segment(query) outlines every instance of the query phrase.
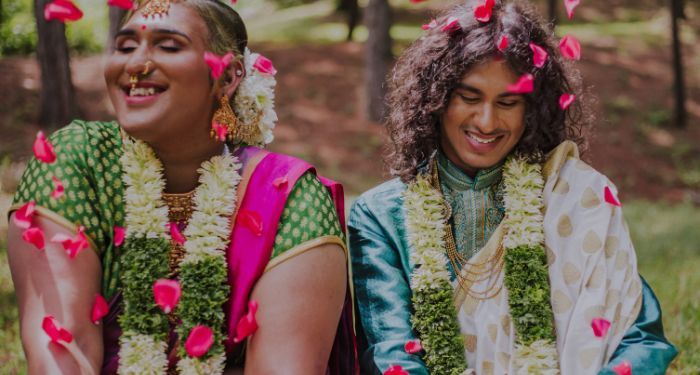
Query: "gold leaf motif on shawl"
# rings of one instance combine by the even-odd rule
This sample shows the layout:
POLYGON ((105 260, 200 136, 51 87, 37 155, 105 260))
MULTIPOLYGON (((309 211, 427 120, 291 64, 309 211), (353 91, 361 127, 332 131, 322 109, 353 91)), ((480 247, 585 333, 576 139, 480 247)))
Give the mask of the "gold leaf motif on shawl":
POLYGON ((497 355, 498 362, 500 363, 501 367, 508 369, 510 362, 510 355, 506 353, 502 352, 498 352, 497 355))
POLYGON ((475 352, 477 344, 477 336, 475 335, 469 334, 465 334, 464 337, 464 346, 467 351, 471 353, 475 352))
POLYGON ((586 369, 590 368, 594 361, 598 355, 600 350, 596 347, 592 347, 581 350, 579 357, 580 363, 583 368, 586 369))
POLYGON ((625 274, 624 281, 627 282, 629 281, 632 274, 632 267, 627 267, 625 274))
POLYGON ((467 295, 464 301, 462 306, 464 311, 467 315, 472 316, 478 307, 479 301, 471 296, 467 295))
POLYGON ((642 283, 637 280, 636 280, 631 283, 631 284, 628 290, 627 297, 630 298, 636 297, 641 291, 641 284, 642 283))
POLYGON ((553 192, 556 193, 561 194, 565 194, 569 192, 570 191, 570 187, 568 182, 564 179, 563 178, 559 178, 556 183, 553 189, 553 192))
POLYGON ((606 258, 610 258, 614 256, 619 246, 619 239, 615 236, 609 236, 606 238, 605 247, 605 254, 606 258))
POLYGON ((556 261, 556 255, 552 250, 552 249, 547 246, 545 246, 545 248, 547 259, 547 265, 549 266, 553 265, 556 261))
POLYGON ((562 314, 568 312, 571 308, 573 303, 569 297, 565 293, 560 290, 555 290, 552 297, 552 304, 553 310, 555 314, 562 314))
POLYGON ((620 298, 621 294, 620 291, 616 290, 609 290, 606 296, 606 310, 610 310, 620 302, 620 298))
POLYGON ((601 305, 595 305, 588 308, 584 311, 584 315, 585 321, 592 321, 593 319, 603 317, 605 312, 605 307, 601 305))
POLYGON ((627 266, 628 264, 629 253, 626 251, 619 251, 617 254, 615 261, 615 269, 617 270, 621 270, 627 266))
POLYGON ((563 268, 563 276, 566 284, 573 284, 580 280, 581 276, 581 273, 577 267, 571 262, 567 262, 563 268))
POLYGON ((498 330, 498 326, 495 324, 490 324, 487 326, 487 330, 490 338, 493 344, 494 343, 495 344, 497 337, 498 330))
POLYGON ((602 246, 602 242, 597 234, 593 231, 589 231, 584 238, 583 243, 583 250, 588 253, 594 253, 598 251, 602 246))
POLYGON ((510 331, 511 323, 511 319, 510 315, 505 315, 501 317, 501 327, 503 331, 506 335, 510 335, 511 329, 510 331))
POLYGON ((571 235, 573 231, 573 228, 570 217, 568 215, 564 214, 559 218, 557 228, 558 234, 562 237, 567 237, 571 235))
POLYGON ((615 325, 614 334, 614 335, 618 335, 621 331, 623 329, 623 325, 621 321, 620 322, 621 317, 622 303, 619 303, 616 308, 615 313, 613 319, 613 324, 615 325))
POLYGON ((578 169, 584 171, 591 171, 594 169, 586 163, 581 160, 577 160, 575 166, 578 169))
POLYGON ((489 361, 483 361, 482 364, 482 371, 481 373, 485 375, 493 375, 494 371, 494 366, 493 362, 489 361))
POLYGON ((585 287, 592 289, 596 289, 602 286, 605 279, 605 269, 600 264, 595 267, 588 280, 585 287))
POLYGON ((594 208, 600 205, 601 201, 597 195, 591 187, 587 187, 584 191, 583 195, 581 199, 580 203, 582 207, 587 209, 594 208))

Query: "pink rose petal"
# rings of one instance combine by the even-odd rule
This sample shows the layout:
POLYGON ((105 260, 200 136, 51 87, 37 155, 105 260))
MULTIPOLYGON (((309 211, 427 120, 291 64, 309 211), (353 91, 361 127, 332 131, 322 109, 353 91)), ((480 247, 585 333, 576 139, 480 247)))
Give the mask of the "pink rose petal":
POLYGON ((410 340, 405 343, 404 348, 406 352, 410 354, 414 354, 418 353, 423 350, 420 339, 413 339, 415 340, 410 340))
POLYGON ((126 10, 130 10, 134 8, 134 4, 132 0, 108 0, 107 3, 109 6, 113 6, 126 10))
POLYGON ((57 20, 61 22, 76 21, 83 17, 83 13, 75 4, 68 0, 54 0, 53 2, 47 3, 44 9, 44 17, 46 21, 57 20))
POLYGON ((490 7, 486 4, 482 4, 474 8, 474 16, 477 21, 482 23, 486 23, 490 21, 492 14, 492 7, 490 7))
POLYGON ((163 279, 159 279, 154 283, 153 288, 154 298, 157 305, 167 314, 173 310, 178 303, 181 296, 181 288, 179 283, 177 280, 163 279))
POLYGON ((428 0, 410 0, 410 2, 415 4, 418 3, 424 2, 428 0))
POLYGON ((224 125, 217 122, 212 122, 212 128, 214 131, 216 135, 216 139, 222 142, 226 141, 226 140, 228 133, 228 128, 224 125))
POLYGON ((288 184, 288 180, 287 176, 282 176, 277 178, 272 182, 272 183, 275 188, 280 189, 287 186, 288 184))
POLYGON ((436 28, 438 25, 436 20, 434 19, 432 19, 428 24, 424 24, 421 26, 422 30, 430 30, 436 28))
POLYGON ((534 78, 532 74, 526 73, 520 77, 516 83, 507 87, 508 91, 512 93, 520 94, 524 94, 531 93, 534 89, 534 78))
POLYGON ((264 74, 272 75, 272 76, 276 75, 277 71, 273 66, 272 61, 262 55, 259 55, 254 63, 253 68, 264 74))
POLYGON ((84 232, 86 227, 80 226, 77 233, 75 237, 71 237, 67 235, 62 233, 54 235, 51 239, 51 242, 56 243, 60 243, 63 247, 67 254, 70 259, 74 259, 78 254, 89 247, 89 243, 86 236, 84 232))
POLYGON ((31 227, 33 222, 32 218, 33 218, 35 212, 36 202, 34 201, 29 201, 29 202, 20 207, 15 213, 13 217, 13 221, 17 227, 23 229, 27 229, 31 227))
POLYGON ((25 230, 24 230, 22 234, 22 238, 24 241, 34 245, 37 249, 41 250, 45 250, 45 237, 43 232, 40 228, 36 227, 31 227, 25 230))
POLYGON ((574 37, 570 35, 565 35, 560 41, 559 47, 562 55, 566 58, 572 60, 580 60, 581 54, 581 47, 579 41, 574 37))
POLYGON ((529 43, 529 45, 533 53, 533 62, 536 67, 539 68, 543 67, 547 59, 548 55, 547 51, 545 49, 538 45, 534 43, 529 43))
POLYGON ((51 177, 54 183, 54 190, 51 194, 51 198, 56 199, 58 199, 64 196, 65 190, 64 186, 60 180, 54 176, 51 177))
POLYGON ((410 374, 399 365, 393 365, 383 372, 383 375, 408 375, 410 374))
POLYGON ((571 94, 565 93, 560 96, 559 101, 559 105, 562 110, 566 110, 574 101, 576 98, 576 94, 571 94))
POLYGON ((624 361, 619 364, 618 365, 613 367, 613 371, 618 375, 632 375, 632 371, 630 363, 628 361, 624 361))
POLYGON ((605 336, 609 329, 611 325, 611 323, 607 320, 603 318, 594 318, 591 322, 591 326, 593 330, 593 332, 595 336, 600 338, 605 336))
POLYGON ((174 242, 180 245, 184 245, 186 241, 185 237, 184 237, 180 231, 178 224, 172 222, 168 224, 171 237, 174 242))
POLYGON ((91 313, 91 321, 95 324, 99 324, 100 320, 105 316, 106 316, 109 311, 109 307, 104 297, 99 294, 96 294, 91 313))
POLYGON ((457 17, 449 17, 446 21, 444 26, 441 29, 442 32, 451 33, 461 29, 461 26, 457 17))
POLYGON ((185 347, 187 354, 191 357, 198 358, 206 354, 214 343, 214 336, 213 332, 209 327, 202 325, 196 325, 190 332, 185 343, 185 347))
POLYGON ((223 56, 219 56, 211 52, 205 52, 204 57, 205 61, 211 70, 211 75, 215 80, 219 78, 223 73, 233 59, 233 53, 229 52, 223 56))
POLYGON ((56 156, 52 145, 46 138, 43 132, 39 131, 37 134, 33 147, 34 156, 42 162, 51 164, 55 162, 56 156))
POLYGON ((502 35, 499 40, 498 44, 497 45, 498 50, 502 53, 507 49, 509 42, 508 38, 506 35, 502 35))
POLYGON ((239 321, 236 327, 236 335, 234 339, 234 343, 238 343, 241 342, 253 334, 257 331, 258 327, 257 321, 255 315, 257 311, 258 307, 258 302, 254 300, 250 300, 248 304, 248 310, 247 314, 242 317, 239 321))
POLYGON ((126 232, 125 228, 120 226, 114 226, 113 230, 114 230, 113 244, 117 247, 121 246, 123 243, 125 238, 126 232))
POLYGON ((261 215, 257 212, 249 210, 241 210, 238 215, 239 216, 238 220, 256 236, 262 235, 263 229, 263 224, 261 215))
POLYGON ((564 0, 564 4, 566 9, 567 15, 569 19, 572 19, 574 14, 574 9, 580 4, 580 0, 564 0))
POLYGON ((63 345, 63 343, 68 343, 72 342, 73 338, 72 334, 67 330, 61 327, 55 318, 51 315, 46 315, 42 321, 42 328, 49 337, 51 341, 57 344, 63 345))
POLYGON ((617 198, 612 192, 609 186, 604 187, 604 198, 606 202, 612 205, 620 207, 622 206, 620 202, 617 198))

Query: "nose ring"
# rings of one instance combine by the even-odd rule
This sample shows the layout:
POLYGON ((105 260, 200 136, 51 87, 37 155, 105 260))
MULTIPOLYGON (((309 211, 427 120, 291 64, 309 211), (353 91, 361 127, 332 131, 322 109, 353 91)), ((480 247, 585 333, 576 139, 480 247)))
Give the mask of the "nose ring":
POLYGON ((149 74, 151 68, 152 60, 151 62, 150 60, 145 63, 145 67, 141 75, 145 76, 149 74))

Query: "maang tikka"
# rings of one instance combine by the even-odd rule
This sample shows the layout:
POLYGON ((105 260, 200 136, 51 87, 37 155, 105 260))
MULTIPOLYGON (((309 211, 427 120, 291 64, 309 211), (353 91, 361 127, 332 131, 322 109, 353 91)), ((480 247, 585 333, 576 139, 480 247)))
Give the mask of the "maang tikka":
POLYGON ((142 15, 145 17, 149 17, 158 15, 161 16, 167 14, 169 10, 170 6, 170 0, 150 0, 142 10, 142 15))

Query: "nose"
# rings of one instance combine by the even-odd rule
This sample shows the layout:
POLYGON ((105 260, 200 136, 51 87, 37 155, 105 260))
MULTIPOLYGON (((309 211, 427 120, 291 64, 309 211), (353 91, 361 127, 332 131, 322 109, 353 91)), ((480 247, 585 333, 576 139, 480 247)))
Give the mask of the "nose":
POLYGON ((474 123, 483 134, 489 134, 496 130, 496 124, 494 110, 493 106, 489 103, 483 103, 476 114, 474 123))
POLYGON ((154 67, 154 63, 149 59, 150 55, 146 49, 148 49, 143 45, 133 51, 125 67, 126 73, 131 76, 140 75, 145 76, 149 74, 153 71, 154 67))

